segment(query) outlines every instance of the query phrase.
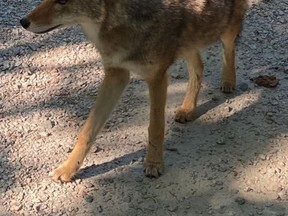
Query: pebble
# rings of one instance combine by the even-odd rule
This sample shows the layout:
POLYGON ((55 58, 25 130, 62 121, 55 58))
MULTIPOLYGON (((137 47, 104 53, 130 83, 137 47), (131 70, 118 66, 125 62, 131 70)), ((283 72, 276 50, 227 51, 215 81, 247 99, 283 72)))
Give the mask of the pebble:
POLYGON ((271 104, 274 106, 280 105, 279 104, 279 102, 275 100, 274 100, 270 102, 272 103, 271 104))
POLYGON ((273 206, 273 203, 269 202, 265 204, 266 207, 270 207, 273 206))
POLYGON ((9 63, 7 62, 3 62, 2 65, 2 69, 1 67, 2 71, 5 71, 9 69, 10 67, 9 63))
POLYGON ((209 210, 207 213, 210 215, 212 215, 214 213, 213 210, 209 210))
POLYGON ((238 194, 239 192, 239 190, 237 189, 231 189, 231 193, 234 194, 238 194))
POLYGON ((208 95, 212 95, 213 93, 213 91, 209 89, 207 93, 208 95))
POLYGON ((211 99, 213 100, 211 101, 219 101, 220 100, 218 96, 213 95, 211 99))
POLYGON ((242 83, 241 82, 239 86, 240 90, 245 91, 249 90, 248 89, 248 84, 243 82, 242 83))
POLYGON ((103 207, 100 205, 96 207, 97 211, 100 213, 104 212, 103 211, 103 207))
POLYGON ((35 204, 33 207, 33 209, 37 212, 39 212, 41 207, 41 204, 35 204))
POLYGON ((273 117, 275 115, 271 112, 267 112, 267 116, 269 117, 273 117))
POLYGON ((262 154, 259 154, 259 158, 264 161, 265 159, 266 161, 266 155, 262 154))
POLYGON ((243 205, 247 202, 246 201, 244 198, 238 197, 235 199, 235 202, 239 204, 239 205, 243 205))
POLYGON ((23 205, 19 203, 12 203, 10 208, 12 212, 13 211, 20 211, 23 207, 23 205))
POLYGON ((252 188, 248 186, 249 187, 245 187, 244 191, 246 192, 250 192, 254 190, 252 188))
POLYGON ((176 212, 178 210, 179 206, 177 205, 173 206, 169 206, 168 209, 170 212, 176 212))
POLYGON ((280 191, 278 194, 278 198, 282 200, 288 200, 288 193, 284 190, 280 191))
POLYGON ((229 139, 234 139, 235 138, 235 134, 233 133, 229 133, 228 136, 229 139))
POLYGON ((225 145, 226 143, 223 138, 221 138, 217 140, 216 143, 218 145, 225 145))
POLYGON ((94 197, 91 195, 88 195, 84 196, 84 198, 87 202, 92 203, 94 201, 94 197))
POLYGON ((25 194, 23 192, 19 192, 18 197, 17 195, 17 199, 20 203, 23 199, 25 194))
POLYGON ((236 216, 237 214, 233 211, 228 211, 227 214, 227 216, 236 216))

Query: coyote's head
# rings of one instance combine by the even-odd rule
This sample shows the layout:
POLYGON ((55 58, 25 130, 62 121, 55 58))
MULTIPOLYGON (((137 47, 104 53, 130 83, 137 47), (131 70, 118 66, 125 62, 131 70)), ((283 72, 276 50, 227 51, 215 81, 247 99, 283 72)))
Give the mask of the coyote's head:
POLYGON ((90 22, 99 22, 103 14, 102 12, 104 7, 103 4, 103 0, 45 0, 37 7, 27 16, 20 20, 21 25, 25 29, 38 34, 45 33, 61 27, 78 24, 90 22))

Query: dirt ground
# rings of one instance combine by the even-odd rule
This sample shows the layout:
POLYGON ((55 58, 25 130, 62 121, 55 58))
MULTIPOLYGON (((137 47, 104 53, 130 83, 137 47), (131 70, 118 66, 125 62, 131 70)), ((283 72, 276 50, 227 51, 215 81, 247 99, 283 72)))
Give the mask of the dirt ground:
POLYGON ((220 43, 202 51, 205 68, 205 75, 198 105, 195 121, 182 125, 173 121, 175 108, 180 104, 185 92, 187 80, 186 68, 182 61, 176 62, 170 69, 170 83, 168 95, 165 149, 165 174, 158 179, 151 179, 144 177, 142 168, 147 139, 148 113, 148 101, 146 84, 138 77, 133 77, 128 89, 104 129, 95 142, 75 182, 61 185, 50 180, 48 173, 65 159, 73 146, 79 128, 84 122, 93 103, 103 77, 101 61, 97 52, 77 28, 66 29, 43 35, 35 35, 21 29, 18 22, 37 2, 30 0, 0 0, 0 183, 0 215, 81 215, 134 216, 138 215, 161 216, 171 215, 188 216, 206 215, 249 216, 259 215, 272 216, 288 216, 288 19, 288 0, 272 0, 254 4, 249 11, 245 19, 242 32, 237 43, 237 88, 235 93, 227 95, 220 92, 219 88, 221 64, 220 43), (279 79, 279 85, 275 88, 267 88, 255 85, 251 79, 260 75, 273 75, 279 79))

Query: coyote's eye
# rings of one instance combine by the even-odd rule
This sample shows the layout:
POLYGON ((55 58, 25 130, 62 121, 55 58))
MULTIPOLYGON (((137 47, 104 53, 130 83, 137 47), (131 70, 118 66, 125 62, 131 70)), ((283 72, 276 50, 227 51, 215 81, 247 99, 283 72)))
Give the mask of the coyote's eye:
POLYGON ((56 3, 63 5, 67 3, 68 0, 56 0, 56 3))

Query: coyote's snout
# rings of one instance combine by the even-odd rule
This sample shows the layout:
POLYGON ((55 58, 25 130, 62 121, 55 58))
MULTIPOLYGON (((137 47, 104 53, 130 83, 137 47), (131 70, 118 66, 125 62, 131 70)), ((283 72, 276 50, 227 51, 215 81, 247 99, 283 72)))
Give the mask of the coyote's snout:
POLYGON ((71 25, 74 25, 87 22, 87 19, 96 21, 100 18, 102 0, 86 0, 81 1, 77 0, 45 0, 34 10, 26 17, 20 20, 21 25, 26 29, 32 32, 40 34, 41 33, 45 33, 54 30, 54 29, 71 25), (90 4, 93 8, 89 8, 90 4))
POLYGON ((148 82, 150 101, 150 122, 148 132, 149 139, 145 164, 145 174, 150 177, 158 177, 163 171, 163 149, 165 118, 164 114, 167 90, 167 69, 178 57, 186 60, 189 76, 188 87, 182 104, 176 111, 175 121, 183 123, 192 120, 192 116, 196 107, 197 97, 201 86, 203 67, 199 50, 215 41, 221 39, 223 46, 223 69, 220 89, 224 92, 231 92, 235 87, 236 78, 235 69, 235 40, 241 28, 242 19, 247 8, 247 0, 80 0, 46 0, 19 22, 26 29, 35 33, 43 33, 65 26, 79 24, 88 38, 94 43, 101 55, 104 67, 105 77, 95 103, 91 110, 88 118, 80 132, 74 149, 65 162, 51 173, 53 180, 70 181, 74 175, 79 169, 96 136, 108 118, 126 86, 129 82, 130 72, 138 73, 148 82))

